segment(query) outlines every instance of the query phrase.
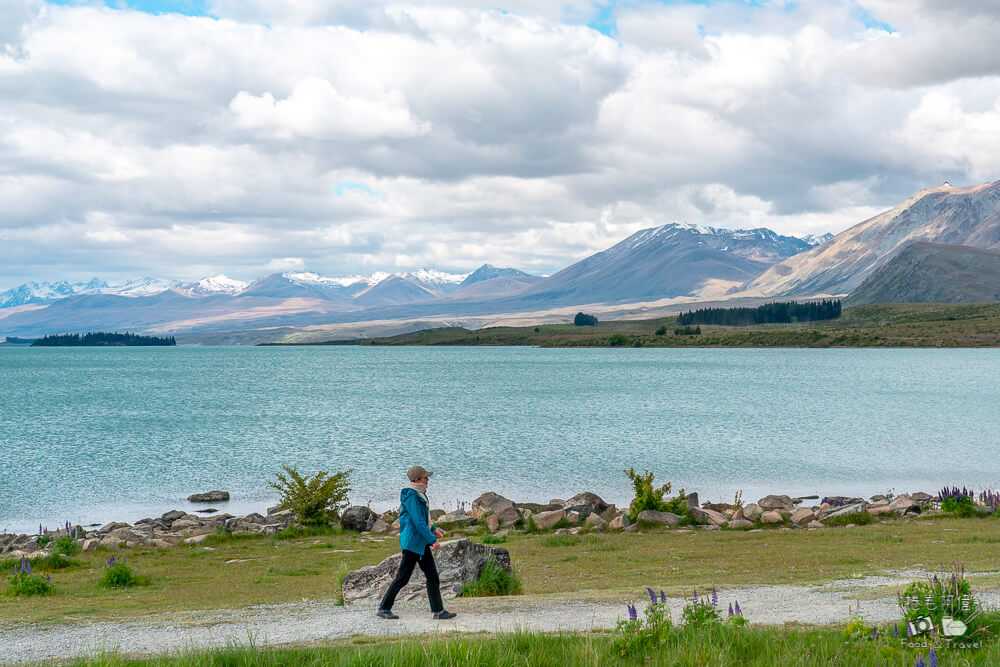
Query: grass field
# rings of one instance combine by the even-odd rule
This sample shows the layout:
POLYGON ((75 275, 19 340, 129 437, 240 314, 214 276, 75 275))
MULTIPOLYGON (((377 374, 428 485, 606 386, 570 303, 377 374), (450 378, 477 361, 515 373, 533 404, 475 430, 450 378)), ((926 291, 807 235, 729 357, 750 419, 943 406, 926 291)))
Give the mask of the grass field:
MULTIPOLYGON (((525 595, 621 600, 648 585, 675 595, 685 595, 693 587, 824 582, 892 569, 914 568, 947 570, 957 560, 971 571, 997 570, 996 548, 1000 542, 1000 521, 993 519, 926 518, 888 521, 869 526, 808 531, 656 531, 645 533, 593 533, 554 541, 551 535, 510 534, 502 546, 508 549, 525 595)), ((126 552, 129 564, 153 582, 148 586, 117 590, 101 589, 96 585, 109 551, 79 553, 76 567, 49 572, 57 591, 50 597, 18 598, 3 595, 5 583, 0 583, 0 623, 61 623, 93 620, 114 621, 167 612, 237 608, 260 604, 338 598, 340 576, 347 571, 378 562, 399 549, 395 537, 378 542, 332 531, 328 534, 292 538, 212 536, 205 545, 182 545, 167 549, 136 549, 126 552)), ((0 563, 0 572, 9 572, 12 562, 0 563)))
POLYGON ((594 327, 559 324, 519 327, 495 327, 473 330, 451 327, 432 329, 390 337, 336 342, 340 344, 389 345, 519 345, 548 347, 607 346, 610 335, 620 333, 627 337, 629 346, 660 347, 1000 347, 1000 303, 981 304, 881 304, 846 308, 840 318, 828 321, 740 327, 729 327, 701 325, 701 335, 675 335, 676 317, 648 320, 614 321, 602 322, 594 327), (664 336, 654 334, 661 326, 667 328, 664 336))
MULTIPOLYGON (((123 667, 127 665, 174 667, 316 665, 371 667, 407 667, 419 665, 457 667, 472 665, 511 667, 560 667, 571 665, 601 667, 607 665, 645 665, 683 667, 730 667, 734 665, 768 667, 878 665, 882 667, 913 667, 918 655, 927 660, 929 649, 901 646, 886 627, 877 641, 870 637, 846 638, 841 630, 792 628, 775 629, 719 627, 674 629, 658 647, 624 656, 615 648, 611 633, 573 634, 514 633, 501 635, 445 636, 401 640, 365 639, 320 646, 292 648, 257 648, 240 645, 208 652, 193 652, 146 660, 133 660, 117 655, 96 656, 73 664, 83 667, 123 667)), ((936 649, 941 666, 994 666, 1000 663, 1000 646, 993 642, 980 649, 936 649)))

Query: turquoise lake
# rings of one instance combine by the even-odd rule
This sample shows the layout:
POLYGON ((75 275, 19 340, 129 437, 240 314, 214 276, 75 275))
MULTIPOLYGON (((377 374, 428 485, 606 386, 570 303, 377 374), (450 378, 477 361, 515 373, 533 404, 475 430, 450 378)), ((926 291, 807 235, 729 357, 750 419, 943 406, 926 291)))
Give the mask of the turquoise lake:
POLYGON ((354 469, 352 501, 379 509, 396 506, 406 467, 418 463, 436 471, 429 492, 433 505, 451 508, 490 489, 516 500, 547 501, 590 489, 621 506, 632 498, 623 469, 632 466, 716 501, 730 501, 738 489, 749 500, 768 493, 852 495, 923 490, 932 493, 945 484, 1000 488, 1000 350, 852 350, 428 348, 346 347, 180 348, 0 348, 0 531, 37 529, 39 523, 130 521, 174 508, 195 509, 184 500, 189 494, 218 488, 232 492, 233 501, 212 506, 233 513, 263 510, 277 498, 266 482, 286 463, 304 471, 354 469))

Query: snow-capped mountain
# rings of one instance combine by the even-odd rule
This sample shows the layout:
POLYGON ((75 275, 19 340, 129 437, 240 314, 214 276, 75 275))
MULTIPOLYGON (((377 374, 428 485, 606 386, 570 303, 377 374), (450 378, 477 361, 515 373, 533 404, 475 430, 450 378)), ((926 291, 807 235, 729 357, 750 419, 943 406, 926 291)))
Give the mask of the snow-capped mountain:
POLYGON ((818 246, 835 237, 832 233, 825 233, 823 234, 809 234, 796 236, 811 246, 818 246))
POLYGON ((71 283, 67 281, 52 282, 29 282, 0 293, 0 309, 47 302, 77 295, 98 294, 115 294, 125 296, 144 296, 158 293, 181 286, 180 282, 146 277, 112 284, 96 278, 85 283, 81 282, 71 283))
POLYGON ((203 296, 221 294, 234 294, 244 291, 252 282, 232 279, 223 274, 202 279, 196 282, 183 286, 183 291, 193 296, 203 296))

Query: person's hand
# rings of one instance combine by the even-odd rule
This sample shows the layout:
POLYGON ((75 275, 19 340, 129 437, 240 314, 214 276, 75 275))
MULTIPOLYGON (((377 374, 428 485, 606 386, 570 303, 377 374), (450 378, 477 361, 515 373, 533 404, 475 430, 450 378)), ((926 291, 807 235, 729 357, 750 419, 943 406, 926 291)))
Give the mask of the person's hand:
POLYGON ((441 538, 444 536, 444 532, 441 528, 437 528, 433 531, 436 537, 441 538))
POLYGON ((431 546, 434 551, 438 551, 440 548, 440 542, 436 542, 431 545, 431 546))

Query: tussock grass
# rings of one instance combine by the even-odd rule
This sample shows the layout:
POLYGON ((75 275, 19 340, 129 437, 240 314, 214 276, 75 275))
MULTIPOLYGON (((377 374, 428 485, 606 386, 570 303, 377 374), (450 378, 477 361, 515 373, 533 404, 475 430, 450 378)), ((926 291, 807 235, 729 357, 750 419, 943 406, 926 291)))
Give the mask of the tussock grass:
POLYGON ((514 573, 510 572, 496 564, 491 555, 487 560, 479 577, 476 581, 467 583, 463 586, 462 597, 478 597, 521 594, 522 590, 521 582, 514 573))

